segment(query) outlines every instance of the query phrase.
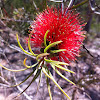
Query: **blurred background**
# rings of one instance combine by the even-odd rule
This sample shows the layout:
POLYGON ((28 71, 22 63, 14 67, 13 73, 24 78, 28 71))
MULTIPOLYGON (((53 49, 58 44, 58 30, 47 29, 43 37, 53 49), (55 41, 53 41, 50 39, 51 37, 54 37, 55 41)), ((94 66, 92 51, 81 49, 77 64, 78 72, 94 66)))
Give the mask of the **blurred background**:
MULTIPOLYGON (((55 78, 58 83, 72 99, 73 100, 100 100, 100 0, 77 0, 73 0, 73 5, 70 9, 75 10, 80 13, 81 17, 84 19, 87 24, 84 28, 85 31, 87 31, 86 36, 83 47, 82 46, 80 56, 76 62, 71 62, 69 67, 68 68, 72 70, 76 73, 75 75, 65 72, 63 72, 63 74, 77 85, 78 86, 74 86, 69 83, 60 77, 54 72, 53 73, 53 74, 55 78), (90 8, 95 8, 95 12, 90 8), (90 6, 90 1, 91 1, 92 6, 90 6)), ((46 6, 53 6, 59 8, 61 8, 62 4, 62 0, 0 0, 0 64, 1 64, 6 67, 12 69, 20 69, 24 68, 23 63, 24 58, 26 57, 28 58, 27 63, 29 65, 36 62, 35 59, 23 54, 18 46, 16 38, 16 32, 17 34, 18 32, 20 41, 25 50, 26 49, 27 49, 26 39, 28 36, 28 30, 30 25, 35 19, 37 14, 38 14, 48 7, 46 6)), ((19 86, 15 87, 8 87, 22 81, 30 74, 31 70, 31 69, 21 72, 11 72, 6 70, 1 67, 0 68, 0 100, 14 100, 13 98, 19 93, 25 89, 30 82, 32 78, 31 76, 26 82, 19 86)), ((45 76, 43 74, 42 77, 40 85, 38 91, 37 90, 39 79, 39 78, 18 98, 15 100, 49 100, 49 95, 47 91, 45 76)), ((53 97, 53 100, 66 100, 66 98, 62 92, 56 87, 52 81, 50 81, 51 89, 53 97)), ((71 0, 63 0, 64 2, 64 8, 67 8, 68 5, 71 0)))

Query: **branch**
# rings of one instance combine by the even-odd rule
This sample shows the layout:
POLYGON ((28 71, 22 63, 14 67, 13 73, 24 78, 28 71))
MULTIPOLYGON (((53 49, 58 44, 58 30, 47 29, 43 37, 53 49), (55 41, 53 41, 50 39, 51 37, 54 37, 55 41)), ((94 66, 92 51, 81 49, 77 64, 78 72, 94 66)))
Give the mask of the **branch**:
POLYGON ((59 3, 62 3, 63 1, 64 0, 58 1, 60 0, 49 0, 51 1, 59 3))
POLYGON ((89 0, 89 5, 92 11, 96 14, 100 15, 100 12, 96 11, 97 8, 99 9, 98 5, 97 7, 98 8, 92 6, 95 4, 94 0, 89 0))
POLYGON ((17 20, 13 18, 1 18, 1 20, 5 20, 9 22, 10 21, 21 22, 25 22, 30 23, 34 21, 30 20, 17 20))
POLYGON ((83 47, 87 52, 90 56, 94 58, 94 57, 90 52, 85 46, 84 44, 83 47))
MULTIPOLYGON (((33 100, 24 92, 23 93, 23 95, 29 100, 33 100)), ((20 92, 24 91, 22 90, 23 89, 18 86, 17 87, 20 92)), ((17 84, 15 76, 14 75, 14 80, 16 84, 17 84)))
POLYGON ((70 0, 70 1, 66 10, 65 16, 67 14, 68 10, 72 7, 75 0, 70 0))
POLYGON ((62 0, 62 14, 64 14, 64 0, 62 0))
POLYGON ((72 6, 73 7, 69 8, 69 10, 72 9, 74 9, 88 2, 90 0, 86 0, 82 1, 82 2, 72 6))
POLYGON ((35 4, 34 0, 33 0, 33 4, 35 8, 37 11, 38 12, 39 11, 36 4, 35 4))

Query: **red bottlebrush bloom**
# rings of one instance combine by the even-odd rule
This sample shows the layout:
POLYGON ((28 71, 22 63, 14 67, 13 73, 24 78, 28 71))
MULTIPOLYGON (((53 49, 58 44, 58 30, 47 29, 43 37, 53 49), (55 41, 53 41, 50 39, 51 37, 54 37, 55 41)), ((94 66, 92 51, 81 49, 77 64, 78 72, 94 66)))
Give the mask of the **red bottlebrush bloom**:
MULTIPOLYGON (((29 32, 33 34, 32 35, 31 41, 33 46, 36 47, 44 48, 44 44, 43 46, 44 40, 44 36, 47 30, 49 30, 48 35, 47 33, 47 37, 46 39, 48 44, 51 43, 58 41, 62 41, 62 42, 53 48, 50 49, 57 50, 62 49, 66 49, 66 51, 62 51, 56 54, 54 55, 56 56, 51 56, 51 59, 56 60, 68 62, 71 60, 75 60, 75 57, 79 55, 80 47, 84 39, 84 35, 82 35, 86 32, 84 32, 82 27, 85 25, 80 17, 80 15, 79 13, 75 13, 75 11, 68 11, 66 15, 64 11, 64 15, 59 9, 59 11, 55 8, 48 8, 48 9, 43 11, 43 12, 38 15, 37 15, 36 19, 31 26, 31 29, 33 29, 29 32)), ((50 51, 51 50, 47 51, 50 52, 50 51)))

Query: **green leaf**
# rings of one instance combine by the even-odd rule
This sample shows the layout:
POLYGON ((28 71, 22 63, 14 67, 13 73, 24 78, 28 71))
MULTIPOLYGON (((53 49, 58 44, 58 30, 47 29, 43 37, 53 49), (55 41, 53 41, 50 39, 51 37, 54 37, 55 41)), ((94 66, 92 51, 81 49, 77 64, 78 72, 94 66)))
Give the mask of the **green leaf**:
POLYGON ((50 48, 55 46, 56 45, 61 43, 63 41, 56 41, 58 42, 54 42, 50 44, 44 49, 44 53, 46 53, 49 48, 50 50, 50 48))
POLYGON ((25 92, 29 87, 37 78, 40 74, 41 73, 41 69, 38 69, 38 70, 32 80, 29 84, 23 91, 23 93, 22 91, 19 95, 18 94, 15 98, 19 96, 25 92))
POLYGON ((47 76, 46 75, 46 79, 48 90, 50 98, 50 100, 52 100, 52 97, 50 87, 49 81, 47 76))
POLYGON ((33 56, 37 56, 37 55, 33 53, 30 43, 30 40, 32 33, 29 35, 28 44, 28 46, 29 50, 33 56))
POLYGON ((44 36, 44 46, 46 47, 47 46, 46 42, 46 38, 49 31, 50 30, 47 30, 44 36))
POLYGON ((58 61, 51 60, 44 58, 44 59, 47 63, 51 63, 63 65, 68 65, 70 64, 58 61))
POLYGON ((34 54, 30 53, 23 49, 23 48, 20 43, 18 38, 18 34, 16 34, 17 40, 19 46, 22 50, 24 52, 29 55, 33 55, 34 54))
POLYGON ((17 70, 9 69, 0 64, 1 67, 9 71, 16 72, 24 71, 28 69, 28 68, 17 70))
POLYGON ((41 53, 43 54, 39 54, 36 58, 38 61, 38 58, 43 57, 49 55, 49 53, 41 53))
POLYGON ((55 84, 66 96, 69 100, 72 100, 70 98, 65 92, 58 84, 53 77, 49 70, 47 71, 50 73, 47 73, 45 68, 43 67, 42 66, 42 70, 46 76, 52 80, 55 84))
POLYGON ((55 66, 51 64, 52 68, 56 71, 56 73, 69 82, 74 85, 76 84, 74 83, 68 79, 57 70, 55 66))
POLYGON ((29 76, 30 78, 35 71, 36 69, 35 67, 33 70, 26 79, 25 79, 20 83, 9 87, 13 87, 21 85, 23 83, 28 79, 29 79, 29 76))
POLYGON ((53 63, 50 63, 60 69, 67 71, 74 74, 76 73, 72 71, 61 66, 57 64, 53 63))
POLYGON ((42 69, 41 71, 38 84, 37 89, 36 95, 37 94, 41 81, 42 73, 42 69))
POLYGON ((39 62, 36 63, 31 66, 26 65, 26 59, 28 58, 25 58, 23 62, 24 66, 28 68, 32 68, 38 65, 39 62))
POLYGON ((49 52, 54 53, 58 53, 59 52, 66 51, 66 49, 61 49, 57 50, 52 50, 49 52))

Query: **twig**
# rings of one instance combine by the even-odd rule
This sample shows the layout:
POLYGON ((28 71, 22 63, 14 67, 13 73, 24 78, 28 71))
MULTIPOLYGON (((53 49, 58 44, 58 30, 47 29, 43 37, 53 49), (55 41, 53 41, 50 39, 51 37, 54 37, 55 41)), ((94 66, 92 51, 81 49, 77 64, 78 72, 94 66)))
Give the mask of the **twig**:
MULTIPOLYGON (((1 76, 0 75, 0 79, 5 83, 6 83, 8 87, 11 87, 9 86, 8 85, 9 85, 11 84, 7 81, 1 76)), ((1 84, 2 84, 2 83, 1 82, 1 84)))
MULTIPOLYGON (((23 91, 18 85, 17 87, 20 92, 23 92, 23 94, 27 99, 28 100, 33 100, 24 92, 23 91)), ((14 80, 17 85, 16 79, 14 74, 14 80)))
POLYGON ((25 20, 17 20, 13 18, 1 18, 1 20, 11 21, 20 22, 25 22, 30 23, 34 21, 31 20, 27 20, 29 21, 25 20))
MULTIPOLYGON (((17 51, 19 51, 19 52, 32 58, 36 58, 35 57, 27 54, 22 51, 19 47, 12 44, 13 45, 9 45, 9 47, 17 51)), ((27 52, 28 52, 28 51, 27 50, 27 52)))
POLYGON ((82 2, 72 6, 73 7, 69 8, 69 10, 72 9, 74 9, 88 2, 90 0, 86 0, 82 1, 82 2))
POLYGON ((75 0, 70 0, 68 7, 67 6, 68 9, 71 8, 75 0))
POLYGON ((33 0, 33 4, 36 10, 38 11, 37 5, 35 4, 34 0, 33 0))
POLYGON ((6 26, 4 22, 0 19, 0 26, 5 27, 6 26))
POLYGON ((68 10, 72 7, 75 0, 70 0, 70 1, 66 10, 65 16, 67 14, 68 10))
POLYGON ((64 0, 62 0, 62 14, 64 14, 64 0))
POLYGON ((96 8, 92 6, 95 4, 94 0, 89 0, 89 4, 92 11, 96 14, 100 15, 100 12, 96 11, 96 8))
POLYGON ((90 56, 94 58, 94 56, 89 52, 91 51, 87 50, 87 49, 84 44, 83 47, 87 52, 90 56))
POLYGON ((85 92, 89 99, 92 100, 92 99, 87 92, 78 86, 73 86, 68 89, 67 90, 67 91, 71 91, 70 90, 75 88, 81 90, 83 92, 85 92))
POLYGON ((61 1, 55 0, 49 0, 51 1, 59 3, 62 3, 62 0, 61 1))
POLYGON ((72 96, 72 100, 75 100, 75 97, 77 89, 75 88, 73 91, 72 96))
POLYGON ((92 100, 92 99, 88 93, 84 90, 77 86, 75 88, 79 89, 80 90, 86 94, 90 100, 92 100))
POLYGON ((8 88, 11 86, 1 83, 0 84, 0 85, 8 88))

